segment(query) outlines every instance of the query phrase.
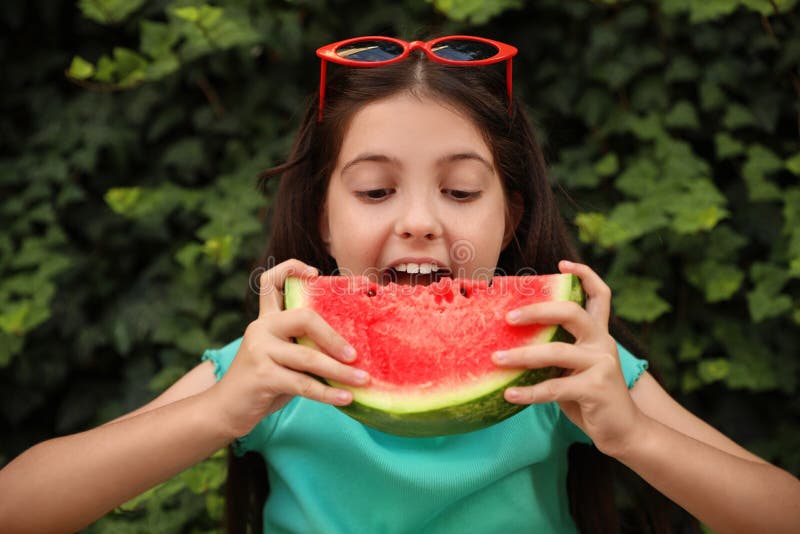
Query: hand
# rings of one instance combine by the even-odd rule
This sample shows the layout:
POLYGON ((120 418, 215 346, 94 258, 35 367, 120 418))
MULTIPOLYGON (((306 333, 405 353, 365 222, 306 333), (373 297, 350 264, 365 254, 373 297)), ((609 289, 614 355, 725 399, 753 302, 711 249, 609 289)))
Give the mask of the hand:
POLYGON ((586 309, 573 302, 546 302, 529 305, 508 314, 509 323, 514 325, 535 324, 560 325, 575 337, 574 344, 560 342, 520 347, 495 354, 495 363, 509 367, 534 368, 557 366, 566 369, 565 375, 532 386, 508 388, 505 393, 506 401, 519 404, 557 402, 564 414, 590 437, 599 450, 611 456, 621 454, 638 425, 645 416, 637 407, 630 395, 622 373, 615 341, 608 331, 611 291, 599 276, 586 265, 563 261, 559 265, 560 272, 576 274, 579 278, 587 295, 586 309))
POLYGON ((370 379, 365 372, 344 364, 355 359, 355 350, 315 312, 306 308, 283 310, 283 285, 288 276, 308 278, 318 275, 317 270, 297 260, 288 260, 263 273, 260 280, 259 317, 246 328, 242 343, 230 368, 213 389, 233 437, 244 436, 264 417, 283 407, 292 397, 297 395, 333 405, 345 405, 352 402, 352 394, 348 391, 327 386, 307 373, 346 384, 363 385, 370 379), (307 336, 316 343, 320 350, 293 343, 291 338, 307 336))

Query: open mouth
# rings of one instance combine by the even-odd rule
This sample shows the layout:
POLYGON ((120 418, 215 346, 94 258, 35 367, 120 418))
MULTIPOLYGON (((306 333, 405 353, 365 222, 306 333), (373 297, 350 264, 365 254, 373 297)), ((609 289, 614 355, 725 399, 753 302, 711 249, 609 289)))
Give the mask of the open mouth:
POLYGON ((420 268, 412 264, 410 269, 408 265, 401 264, 399 265, 385 269, 382 273, 382 283, 385 285, 391 282, 402 285, 429 285, 443 278, 453 277, 449 269, 433 266, 435 268, 426 268, 424 263, 420 268))

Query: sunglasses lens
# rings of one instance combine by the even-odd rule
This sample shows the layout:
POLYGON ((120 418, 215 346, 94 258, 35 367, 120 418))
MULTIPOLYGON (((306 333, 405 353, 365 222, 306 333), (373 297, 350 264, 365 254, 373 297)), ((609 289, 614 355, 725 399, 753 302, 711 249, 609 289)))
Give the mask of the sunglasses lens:
POLYGON ((354 61, 369 62, 378 62, 392 59, 402 54, 403 48, 399 45, 393 42, 384 40, 362 40, 338 47, 335 52, 340 57, 354 61))
POLYGON ((465 39, 451 39, 438 42, 433 49, 434 54, 445 59, 459 61, 473 61, 487 59, 497 55, 499 51, 497 47, 491 44, 480 41, 465 39))

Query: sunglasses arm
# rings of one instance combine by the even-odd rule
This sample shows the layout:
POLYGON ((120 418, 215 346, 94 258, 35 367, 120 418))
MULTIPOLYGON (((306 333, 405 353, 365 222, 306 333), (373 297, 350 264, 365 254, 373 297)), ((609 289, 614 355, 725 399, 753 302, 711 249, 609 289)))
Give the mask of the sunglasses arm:
POLYGON ((321 59, 320 74, 319 99, 318 118, 318 122, 322 121, 323 114, 324 102, 326 83, 326 68, 327 62, 325 59, 321 59))
POLYGON ((508 98, 508 111, 511 115, 512 107, 512 84, 513 80, 512 71, 512 58, 509 58, 506 63, 506 78, 508 98))

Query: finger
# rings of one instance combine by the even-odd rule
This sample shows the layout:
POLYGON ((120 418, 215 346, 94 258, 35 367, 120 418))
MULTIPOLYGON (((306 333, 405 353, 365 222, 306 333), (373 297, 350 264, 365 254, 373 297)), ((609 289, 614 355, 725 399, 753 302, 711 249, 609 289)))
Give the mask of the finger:
POLYGON ((534 404, 556 402, 560 402, 578 399, 582 388, 580 383, 584 381, 582 373, 563 377, 549 379, 533 386, 508 388, 504 393, 504 397, 508 402, 516 404, 534 404))
POLYGON ((290 395, 303 397, 325 403, 339 406, 346 405, 352 402, 352 393, 346 390, 336 388, 329 386, 314 378, 304 373, 285 368, 281 368, 276 372, 275 381, 275 385, 277 389, 290 395))
POLYGON ((569 301, 561 301, 557 302, 543 302, 527 305, 507 313, 507 321, 513 325, 528 325, 532 324, 553 325, 560 325, 573 335, 577 341, 591 339, 598 330, 594 322, 587 312, 577 303, 569 301))
POLYGON ((601 324, 607 324, 609 319, 610 313, 611 290, 598 274, 594 272, 591 268, 583 264, 562 260, 559 264, 559 270, 565 274, 573 274, 579 277, 583 288, 587 296, 586 310, 601 324))
POLYGON ((493 361, 499 366, 514 368, 526 368, 535 369, 553 366, 580 371, 588 368, 607 356, 569 343, 559 342, 553 342, 541 345, 524 346, 497 352, 493 354, 493 361))
POLYGON ((308 308, 296 308, 271 316, 269 328, 278 336, 287 340, 291 338, 309 338, 318 349, 344 362, 352 362, 357 356, 355 349, 316 312, 308 308))
POLYGON ((504 393, 506 400, 512 403, 526 404, 573 401, 584 403, 595 397, 599 398, 607 394, 609 385, 613 385, 618 375, 622 375, 616 363, 608 359, 581 372, 556 378, 549 379, 531 386, 508 388, 504 393))
POLYGON ((286 368, 312 374, 328 380, 356 386, 363 386, 370 380, 367 372, 342 363, 321 352, 305 346, 293 344, 287 344, 278 351, 272 351, 271 356, 273 361, 286 368))
POLYGON ((262 273, 259 278, 259 316, 265 313, 279 311, 283 309, 283 287, 287 278, 291 276, 309 277, 317 275, 318 270, 296 259, 291 259, 281 263, 274 267, 262 273))

